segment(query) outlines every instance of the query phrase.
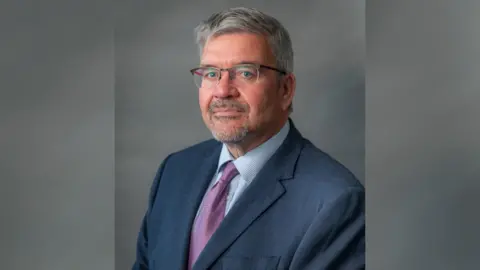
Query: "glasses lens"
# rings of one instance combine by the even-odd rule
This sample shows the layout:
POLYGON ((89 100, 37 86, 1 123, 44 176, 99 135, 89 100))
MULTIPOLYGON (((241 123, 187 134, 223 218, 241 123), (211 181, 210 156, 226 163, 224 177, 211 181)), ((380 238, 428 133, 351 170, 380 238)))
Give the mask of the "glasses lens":
POLYGON ((219 78, 220 74, 218 70, 213 68, 199 68, 193 72, 193 75, 195 84, 198 88, 207 87, 211 87, 217 83, 219 78))
POLYGON ((237 82, 242 83, 254 83, 257 81, 259 73, 258 68, 255 66, 246 65, 244 66, 237 66, 235 69, 235 78, 237 82))

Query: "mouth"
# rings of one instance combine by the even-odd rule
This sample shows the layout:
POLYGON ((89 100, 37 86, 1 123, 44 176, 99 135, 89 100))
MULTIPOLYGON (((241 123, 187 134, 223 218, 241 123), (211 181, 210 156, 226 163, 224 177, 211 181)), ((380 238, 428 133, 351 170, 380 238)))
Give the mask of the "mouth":
POLYGON ((227 108, 219 108, 214 110, 213 109, 213 113, 217 113, 230 112, 241 112, 241 111, 237 109, 227 108))
POLYGON ((210 111, 214 114, 220 113, 240 113, 245 112, 242 109, 233 107, 218 107, 213 109, 210 111))
POLYGON ((238 108, 235 108, 230 107, 226 108, 216 108, 211 111, 211 117, 218 119, 216 120, 225 119, 230 119, 228 120, 239 119, 244 113, 244 111, 238 108))
POLYGON ((230 109, 231 110, 217 110, 213 111, 213 115, 218 116, 233 116, 237 115, 242 114, 242 112, 238 110, 234 110, 230 109))

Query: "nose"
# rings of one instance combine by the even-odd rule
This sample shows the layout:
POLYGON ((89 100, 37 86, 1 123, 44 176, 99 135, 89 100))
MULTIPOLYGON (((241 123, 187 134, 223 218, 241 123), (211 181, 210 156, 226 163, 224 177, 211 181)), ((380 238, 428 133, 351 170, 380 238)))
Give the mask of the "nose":
POLYGON ((222 71, 222 74, 218 83, 213 89, 213 95, 218 98, 224 98, 229 97, 235 95, 237 91, 232 82, 232 79, 228 71, 222 71))

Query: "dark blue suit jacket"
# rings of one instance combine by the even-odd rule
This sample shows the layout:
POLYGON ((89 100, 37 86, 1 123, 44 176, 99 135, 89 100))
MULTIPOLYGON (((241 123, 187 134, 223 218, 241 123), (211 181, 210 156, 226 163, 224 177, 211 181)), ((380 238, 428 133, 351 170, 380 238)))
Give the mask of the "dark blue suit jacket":
MULTIPOLYGON (((303 138, 291 121, 291 129, 284 142, 231 209, 195 263, 193 270, 214 269, 243 270, 250 269, 287 269, 304 270, 341 269, 356 270, 365 268, 365 196, 363 186, 346 168, 303 138)), ((138 236, 136 260, 132 269, 182 270, 187 268, 190 230, 198 207, 214 174, 222 145, 214 140, 209 140, 168 156, 161 165, 152 185, 148 208, 138 236)))

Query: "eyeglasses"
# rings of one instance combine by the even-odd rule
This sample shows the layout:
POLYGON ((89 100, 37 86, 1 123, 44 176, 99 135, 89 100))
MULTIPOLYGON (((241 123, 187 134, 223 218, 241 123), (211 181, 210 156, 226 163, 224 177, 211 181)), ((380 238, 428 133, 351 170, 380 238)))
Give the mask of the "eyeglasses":
POLYGON ((222 71, 228 71, 229 77, 233 84, 239 87, 255 84, 259 81, 260 76, 260 72, 261 68, 273 70, 282 74, 283 75, 287 74, 285 71, 272 67, 264 65, 248 64, 243 64, 241 65, 237 65, 230 68, 202 67, 195 68, 190 71, 194 78, 195 85, 199 88, 210 88, 214 87, 218 84, 222 77, 222 71))

